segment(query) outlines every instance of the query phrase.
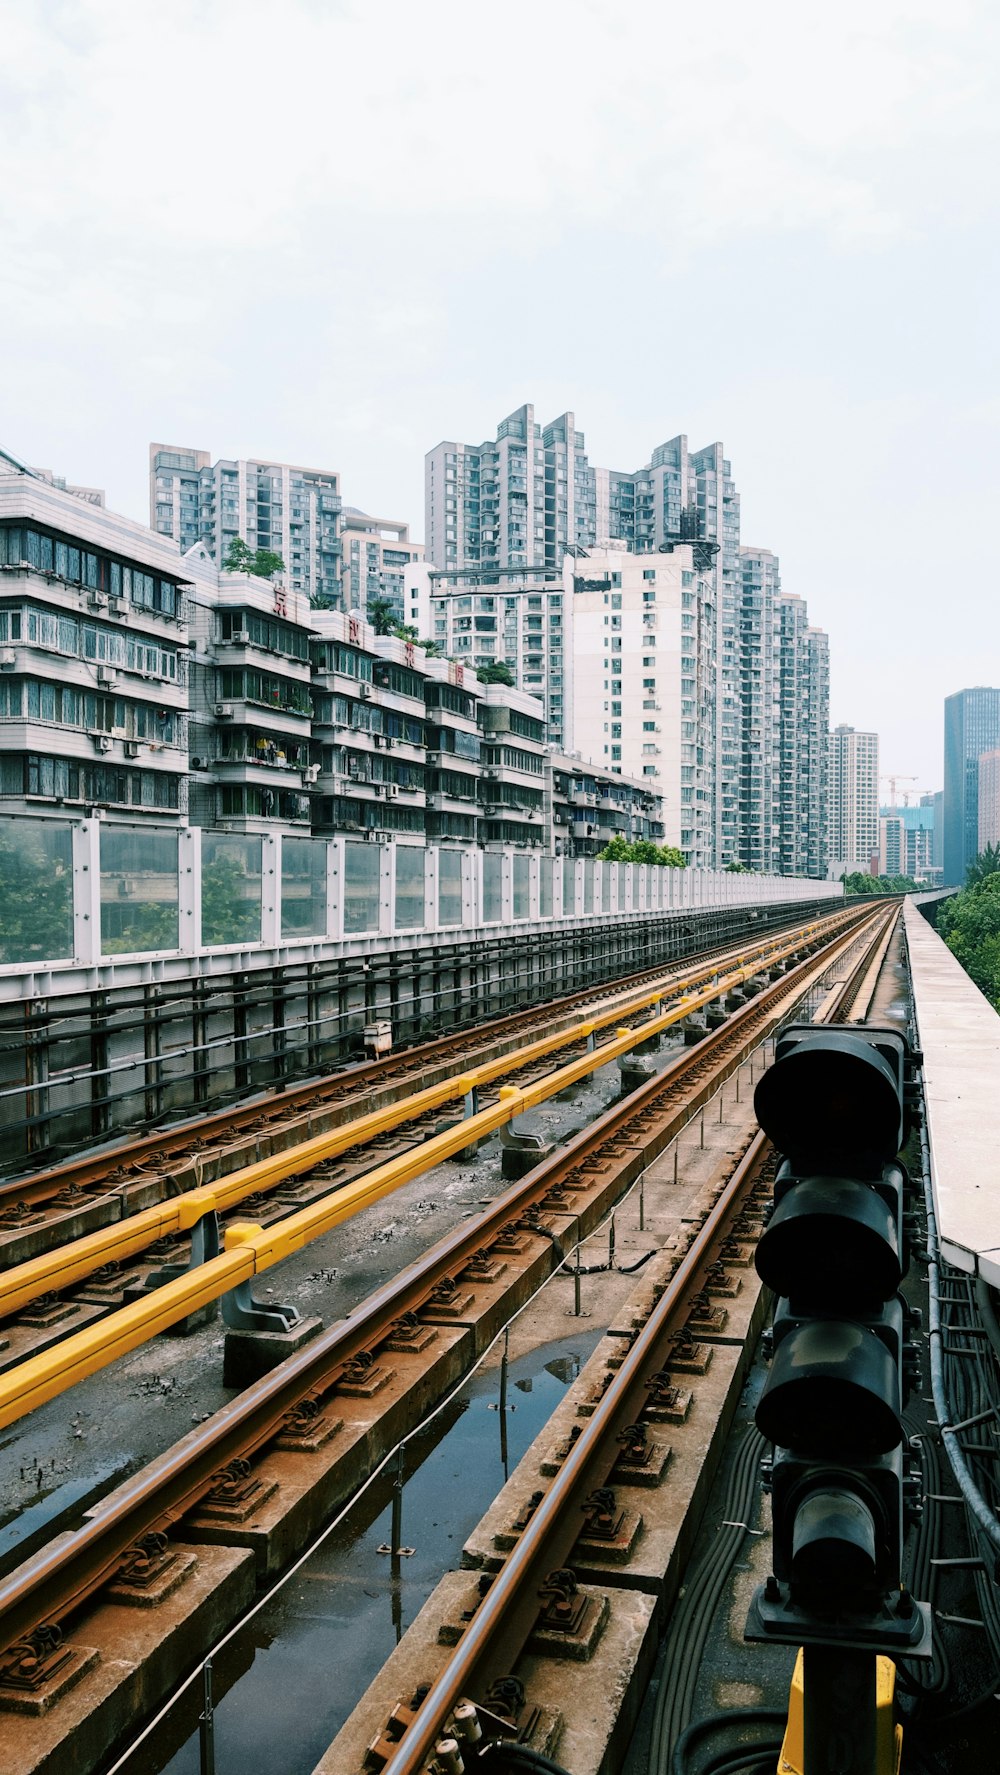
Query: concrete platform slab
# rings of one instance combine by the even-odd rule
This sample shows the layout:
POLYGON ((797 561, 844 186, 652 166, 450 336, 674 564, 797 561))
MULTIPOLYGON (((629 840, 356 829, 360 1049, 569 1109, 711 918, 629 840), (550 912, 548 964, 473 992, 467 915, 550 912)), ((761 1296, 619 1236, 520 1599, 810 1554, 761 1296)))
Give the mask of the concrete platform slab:
POLYGON ((5 1712, 0 1718, 2 1775, 65 1775, 69 1769, 99 1767, 137 1718, 149 1714, 188 1672, 200 1648, 218 1638, 251 1603, 254 1593, 254 1557, 243 1549, 201 1548, 185 1580, 157 1607, 146 1610, 99 1600, 71 1636, 98 1654, 81 1678, 40 1718, 5 1712))
POLYGON ((1000 1077, 1000 1017, 908 897, 904 904, 903 917, 919 1043, 922 1051, 928 1139, 930 1146, 934 1200, 942 1255, 965 1272, 981 1274, 993 1287, 1000 1287, 1000 1220, 996 1202, 997 1094, 1000 1077))

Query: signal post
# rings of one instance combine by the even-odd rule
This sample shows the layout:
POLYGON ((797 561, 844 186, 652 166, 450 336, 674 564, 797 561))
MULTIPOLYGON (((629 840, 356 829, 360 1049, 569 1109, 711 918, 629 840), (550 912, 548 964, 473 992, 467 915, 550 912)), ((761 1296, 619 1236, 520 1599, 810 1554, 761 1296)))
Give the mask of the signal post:
POLYGON ((904 1214, 909 1185, 898 1156, 906 1135, 907 1042, 897 1031, 789 1025, 778 1040, 774 1063, 758 1084, 754 1102, 761 1127, 782 1155, 771 1218, 757 1248, 757 1270, 776 1297, 771 1337, 772 1365, 755 1418, 774 1453, 764 1472, 772 1497, 773 1573, 753 1598, 746 1638, 799 1646, 782 1763, 802 1775, 897 1775, 903 1734, 894 1717, 894 1659, 931 1657, 930 1611, 903 1587, 901 1572, 904 1529, 919 1511, 919 1480, 912 1472, 902 1413, 918 1360, 909 1335, 918 1322, 898 1292, 908 1266, 904 1214))

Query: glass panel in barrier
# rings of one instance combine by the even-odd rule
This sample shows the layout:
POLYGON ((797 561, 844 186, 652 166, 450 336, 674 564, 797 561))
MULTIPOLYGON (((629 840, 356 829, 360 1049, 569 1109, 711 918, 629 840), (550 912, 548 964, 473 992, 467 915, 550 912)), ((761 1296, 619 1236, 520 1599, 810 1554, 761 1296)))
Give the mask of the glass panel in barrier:
POLYGON ((106 955, 178 948, 178 834, 103 826, 100 835, 101 882, 101 949, 106 955))
POLYGON ((423 929, 425 922, 425 905, 424 894, 426 853, 424 849, 408 845, 396 845, 395 850, 395 927, 397 931, 423 929))
POLYGON ((626 882, 628 873, 631 866, 619 864, 616 869, 612 865, 607 865, 613 877, 616 877, 612 891, 614 896, 614 907, 618 910, 624 910, 626 903, 626 882))
POLYGON ((456 926, 462 924, 462 852, 452 849, 438 849, 438 921, 441 926, 456 926))
POLYGON ((553 879, 554 861, 548 857, 544 857, 540 860, 539 889, 539 914, 541 918, 551 918, 553 910, 553 879))
POLYGON ((344 913, 343 928, 345 935, 378 932, 379 925, 380 848, 373 843, 346 841, 344 848, 344 913))
POLYGON ((594 911, 595 893, 595 862, 591 859, 585 859, 583 866, 584 885, 583 904, 583 911, 585 915, 592 915, 594 911))
POLYGON ((483 857, 483 911, 484 923, 497 923, 502 919, 502 867, 503 859, 500 853, 484 852, 483 857))
POLYGON ((530 914, 530 858, 526 855, 515 853, 513 860, 513 914, 515 920, 527 919, 530 914))
POLYGON ((261 938, 262 841, 259 836, 231 834, 206 830, 202 832, 201 906, 202 918, 202 943, 207 946, 259 942, 261 938))
POLYGON ((6 819, 0 823, 0 964, 25 964, 73 957, 72 841, 70 825, 55 821, 6 819))
POLYGON ((576 900, 576 863, 570 859, 563 859, 563 889, 562 900, 564 916, 571 916, 575 914, 576 900))
POLYGON ((325 840, 284 837, 282 844, 281 885, 281 940, 325 935, 327 926, 327 845, 325 840))

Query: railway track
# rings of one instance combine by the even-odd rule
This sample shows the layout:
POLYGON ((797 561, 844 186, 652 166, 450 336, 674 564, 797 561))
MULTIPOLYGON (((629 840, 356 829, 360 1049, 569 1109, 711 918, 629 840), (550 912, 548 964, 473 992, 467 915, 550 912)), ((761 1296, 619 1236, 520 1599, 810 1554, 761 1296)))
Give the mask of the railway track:
MULTIPOLYGON (((210 1197, 204 1187, 205 1169, 197 1165, 187 1191, 180 1169, 162 1175, 166 1199, 147 1207, 148 1183, 141 1184, 132 1215, 127 1215, 125 1195, 105 1195, 96 1230, 85 1230, 73 1216, 55 1215, 7 1246, 8 1267, 0 1273, 0 1313, 7 1347, 0 1354, 0 1371, 6 1371, 93 1325, 191 1262, 191 1228, 207 1214, 212 1216, 211 1244, 217 1250, 225 1238, 226 1225, 251 1219, 267 1229, 364 1180, 372 1171, 404 1154, 416 1153, 439 1132, 441 1111, 459 1094, 472 1095, 480 1112, 496 1105, 511 1088, 500 1081, 514 1079, 526 1093, 595 1046, 598 1029, 638 1010, 654 1014, 673 1004, 665 1019, 674 1022, 755 970, 784 961, 793 950, 816 943, 826 931, 849 928, 853 915, 841 913, 818 929, 814 924, 735 952, 726 949, 710 961, 655 977, 653 992, 646 976, 638 990, 632 981, 614 995, 610 1011, 588 1002, 583 1024, 561 1004, 555 1032, 521 1044, 504 1019, 501 1039, 482 1037, 477 1048, 497 1056, 470 1071, 471 1054, 464 1048, 460 1073, 449 1072, 432 1043, 434 1066, 421 1076, 438 1081, 415 1090, 399 1084, 412 1070, 408 1064, 385 1095, 372 1088, 372 1074, 384 1079, 388 1066, 370 1068, 366 1092, 342 1093, 334 1125, 317 1134, 310 1119, 301 1139, 273 1145, 267 1156, 216 1177, 210 1197), (30 1253, 20 1264, 10 1262, 12 1250, 30 1253), (67 1228, 80 1236, 64 1239, 67 1228)), ((614 1056, 613 1044, 596 1049, 592 1064, 614 1056)))
MULTIPOLYGON (((436 1775, 452 1766, 473 1768, 491 1738, 532 1744, 540 1725, 548 1735, 547 1750, 552 1748, 551 1722, 540 1718, 514 1673, 530 1647, 538 1658, 546 1641, 566 1632, 568 1614, 596 1598, 579 1594, 572 1566, 578 1558, 593 1564, 593 1552, 584 1550, 599 1512, 609 1521, 618 1508, 613 1482, 629 1484, 629 1447, 641 1449, 656 1421, 655 1405, 650 1412, 650 1375, 669 1373, 680 1339, 688 1360, 694 1356, 689 1327, 705 1312, 713 1274, 718 1280, 735 1248, 744 1241, 769 1197, 775 1154, 759 1131, 735 1164, 716 1201, 619 1363, 610 1371, 604 1396, 579 1427, 547 1489, 540 1493, 511 1550, 491 1580, 442 1671, 421 1691, 418 1704, 389 1716, 375 1756, 364 1766, 383 1775, 436 1775)), ((881 919, 874 941, 821 1006, 818 1021, 864 1021, 899 913, 881 919)), ((335 1766, 324 1758, 316 1775, 335 1766)))
POLYGON ((847 915, 843 911, 830 917, 772 932, 758 941, 698 953, 673 966, 652 967, 599 987, 590 987, 541 1006, 495 1018, 477 1027, 408 1047, 384 1058, 346 1066, 329 1075, 186 1121, 126 1143, 105 1146, 57 1166, 0 1180, 0 1267, 4 1234, 19 1230, 48 1211, 64 1216, 98 1193, 163 1179, 164 1185, 190 1165, 204 1172, 214 1160, 224 1163, 237 1143, 271 1135, 372 1091, 407 1084, 439 1068, 457 1071, 473 1066, 502 1043, 516 1044, 606 1001, 626 999, 655 983, 682 986, 732 962, 764 957, 798 928, 803 943, 819 939, 847 915))
MULTIPOLYGON (((475 1361, 507 1316, 599 1221, 608 1209, 753 1051, 823 979, 838 958, 864 944, 863 967, 870 973, 871 936, 884 934, 887 913, 870 910, 824 948, 779 977, 695 1047, 675 1056, 664 1070, 509 1190, 472 1223, 465 1222, 410 1269, 110 1495, 80 1527, 0 1581, 0 1707, 11 1687, 26 1686, 57 1724, 56 1698, 72 1659, 64 1649, 108 1586, 166 1583, 180 1551, 197 1543, 207 1518, 225 1541, 225 1523, 243 1525, 235 1544, 254 1547, 260 1571, 273 1574, 288 1560, 291 1535, 300 1546, 353 1489, 407 1425, 420 1421, 430 1398, 475 1361), (294 1485, 286 1479, 289 1450, 299 1467, 294 1485), (275 1482, 268 1474, 276 1459, 286 1477, 275 1482)), ((756 1158, 750 1154, 723 1198, 681 1263, 672 1307, 709 1261, 707 1252, 742 1190, 750 1191, 756 1158)), ((531 1613, 522 1597, 515 1617, 531 1613)), ((149 1684, 136 1689, 149 1706, 149 1684)))

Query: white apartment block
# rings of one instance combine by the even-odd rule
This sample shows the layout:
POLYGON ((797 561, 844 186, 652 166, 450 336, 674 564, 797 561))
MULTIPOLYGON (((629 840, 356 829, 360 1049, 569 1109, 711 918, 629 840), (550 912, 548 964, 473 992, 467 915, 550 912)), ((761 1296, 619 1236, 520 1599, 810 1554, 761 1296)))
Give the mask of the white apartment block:
POLYGON ((876 733, 857 731, 846 725, 840 725, 830 733, 829 795, 830 803, 829 839, 829 868, 836 875, 857 870, 868 871, 874 862, 877 866, 880 849, 879 811, 879 739, 876 733))
POLYGON ((827 636, 809 625, 804 600, 781 592, 778 558, 769 549, 740 548, 742 582, 737 615, 737 653, 740 692, 739 857, 746 867, 760 872, 825 877, 826 870, 829 670, 827 636))
POLYGON ((41 475, 0 450, 0 803, 5 811, 36 814, 100 813, 110 822, 178 818, 187 812, 187 570, 172 542, 41 475))
POLYGON ((371 517, 353 507, 344 507, 342 517, 342 601, 344 609, 365 612, 377 600, 389 605, 395 618, 401 623, 409 621, 405 608, 405 590, 408 574, 424 557, 423 545, 410 541, 408 525, 399 521, 371 517))
POLYGON ((312 716, 310 644, 313 636, 311 608, 305 596, 258 577, 222 571, 201 542, 183 558, 190 578, 189 754, 191 824, 250 834, 273 830, 310 834, 316 772, 310 768, 312 716))
POLYGON ((290 591, 339 603, 341 551, 340 520, 342 505, 339 473, 256 459, 225 459, 212 463, 209 452, 153 443, 150 447, 150 527, 162 535, 174 538, 183 553, 200 541, 220 566, 232 541, 239 536, 253 549, 267 549, 280 555, 284 563, 283 581, 290 591))
POLYGON ((568 625, 571 619, 563 575, 517 570, 500 577, 464 574, 456 578, 419 562, 406 572, 404 603, 407 623, 417 628, 420 638, 433 640, 444 654, 471 670, 481 670, 497 663, 508 665, 518 687, 541 702, 551 744, 570 744, 569 712, 572 653, 568 625))
POLYGON ((565 600, 572 640, 572 683, 571 748, 610 772, 646 783, 661 799, 664 842, 679 847, 693 866, 707 867, 713 846, 711 777, 703 735, 710 728, 715 695, 714 612, 712 591, 706 578, 695 570, 692 547, 681 545, 668 555, 635 555, 620 544, 567 556, 564 570, 565 600))

